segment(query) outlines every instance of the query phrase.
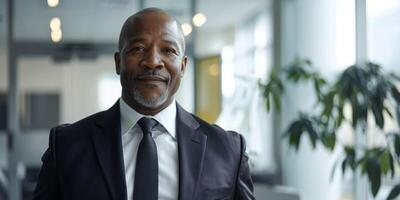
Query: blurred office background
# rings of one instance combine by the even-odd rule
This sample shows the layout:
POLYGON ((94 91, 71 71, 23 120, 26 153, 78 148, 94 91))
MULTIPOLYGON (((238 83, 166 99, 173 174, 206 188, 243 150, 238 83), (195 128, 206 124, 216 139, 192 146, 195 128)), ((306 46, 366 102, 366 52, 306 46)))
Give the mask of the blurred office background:
MULTIPOLYGON (((272 69, 287 65, 297 57, 311 59, 316 67, 329 78, 333 78, 342 70, 356 62, 357 51, 364 51, 367 59, 380 64, 388 71, 400 71, 400 1, 394 0, 174 0, 0 0, 0 200, 30 199, 41 164, 40 159, 48 144, 48 135, 51 127, 61 123, 71 123, 91 114, 109 108, 120 96, 119 77, 115 74, 113 56, 117 48, 118 35, 123 22, 130 15, 144 7, 160 7, 172 14, 182 23, 188 46, 189 65, 176 100, 188 110, 196 113, 208 121, 240 132, 245 136, 258 199, 283 200, 287 199, 318 200, 354 200, 352 176, 342 176, 340 170, 331 178, 332 166, 341 152, 337 149, 331 153, 318 146, 313 151, 308 140, 303 140, 298 153, 288 147, 287 142, 280 135, 299 110, 311 111, 313 106, 312 89, 306 86, 288 85, 287 92, 283 99, 283 109, 281 113, 266 111, 258 81, 265 81, 272 69), (357 34, 365 48, 361 50, 356 50, 356 7, 366 12, 362 20, 366 22, 360 29, 363 34, 357 34)), ((392 183, 384 182, 382 190, 375 199, 384 199, 392 183)))

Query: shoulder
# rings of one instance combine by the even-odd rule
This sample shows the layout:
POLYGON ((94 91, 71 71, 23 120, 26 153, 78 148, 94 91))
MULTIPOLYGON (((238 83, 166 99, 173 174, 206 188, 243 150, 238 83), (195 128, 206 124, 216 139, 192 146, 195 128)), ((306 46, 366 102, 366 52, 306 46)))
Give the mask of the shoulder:
POLYGON ((72 123, 67 123, 58 125, 58 126, 53 127, 53 131, 54 130, 57 132, 74 132, 84 130, 89 128, 93 126, 95 123, 98 117, 102 115, 104 111, 101 112, 97 113, 96 113, 84 118, 72 123))
POLYGON ((219 126, 215 124, 211 124, 203 120, 197 116, 193 114, 192 113, 193 118, 200 124, 199 128, 201 132, 205 134, 207 138, 208 143, 214 143, 217 145, 223 145, 227 146, 231 148, 235 151, 242 149, 245 145, 244 139, 242 135, 235 131, 230 130, 226 130, 219 126))
POLYGON ((96 113, 70 124, 64 124, 54 127, 53 130, 59 134, 75 134, 83 132, 88 132, 93 129, 96 125, 103 126, 107 124, 114 123, 119 123, 120 121, 120 116, 119 105, 118 100, 112 107, 107 110, 99 112, 96 113))
POLYGON ((73 123, 67 124, 61 124, 52 128, 50 132, 50 140, 52 140, 58 144, 58 145, 65 144, 79 144, 87 141, 90 137, 90 133, 95 130, 96 126, 96 122, 98 118, 102 116, 105 111, 101 111, 103 112, 96 113, 73 123))
POLYGON ((231 137, 239 139, 240 135, 240 134, 235 131, 230 130, 226 130, 216 124, 211 124, 205 121, 199 117, 193 114, 191 114, 194 119, 200 124, 200 128, 208 130, 210 133, 215 134, 219 134, 220 136, 224 136, 231 137))

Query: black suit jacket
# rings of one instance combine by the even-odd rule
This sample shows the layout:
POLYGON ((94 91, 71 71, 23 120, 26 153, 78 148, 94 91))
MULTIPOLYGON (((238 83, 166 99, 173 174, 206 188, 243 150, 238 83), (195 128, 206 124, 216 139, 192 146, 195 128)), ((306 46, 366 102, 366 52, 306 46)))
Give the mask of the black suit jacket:
MULTIPOLYGON (((44 199, 53 200, 57 199, 68 200, 76 200, 80 199, 91 200, 126 200, 127 194, 120 128, 120 119, 119 102, 108 110, 93 115, 70 125, 63 125, 53 128, 50 133, 49 146, 42 158, 43 163, 39 176, 38 183, 34 192, 34 199, 44 199)), ((189 113, 177 104, 177 117, 176 121, 179 159, 179 200, 240 199, 254 199, 252 182, 250 176, 247 157, 245 153, 245 146, 244 139, 238 134, 234 132, 228 132, 215 125, 211 125, 189 113)))

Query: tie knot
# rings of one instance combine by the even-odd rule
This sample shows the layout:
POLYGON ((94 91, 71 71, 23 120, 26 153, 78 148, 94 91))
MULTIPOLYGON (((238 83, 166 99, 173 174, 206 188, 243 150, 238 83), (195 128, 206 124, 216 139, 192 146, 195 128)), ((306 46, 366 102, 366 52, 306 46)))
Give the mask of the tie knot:
POLYGON ((147 117, 143 117, 137 122, 141 128, 143 132, 143 133, 150 134, 151 134, 152 129, 158 124, 158 122, 152 118, 147 117))

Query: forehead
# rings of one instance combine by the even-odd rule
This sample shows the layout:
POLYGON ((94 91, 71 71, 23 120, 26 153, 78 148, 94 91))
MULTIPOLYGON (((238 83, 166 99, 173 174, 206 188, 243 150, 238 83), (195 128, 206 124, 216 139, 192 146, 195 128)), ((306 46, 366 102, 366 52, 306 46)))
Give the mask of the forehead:
POLYGON ((174 41, 178 44, 182 36, 178 28, 179 27, 176 21, 172 18, 162 13, 144 13, 146 14, 141 14, 134 16, 128 20, 124 27, 124 36, 123 38, 125 42, 139 37, 142 39, 150 38, 155 39, 165 39, 174 41))

